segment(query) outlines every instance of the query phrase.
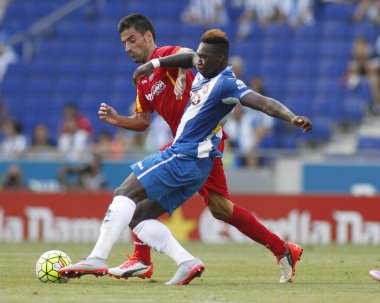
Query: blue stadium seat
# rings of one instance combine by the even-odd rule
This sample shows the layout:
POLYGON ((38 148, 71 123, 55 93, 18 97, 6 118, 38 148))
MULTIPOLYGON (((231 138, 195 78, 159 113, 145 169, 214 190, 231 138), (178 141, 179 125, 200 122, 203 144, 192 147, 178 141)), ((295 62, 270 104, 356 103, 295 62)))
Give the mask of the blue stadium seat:
POLYGON ((282 23, 278 23, 274 22, 276 23, 269 23, 263 30, 263 34, 265 37, 265 39, 284 42, 289 42, 292 38, 293 34, 291 29, 286 25, 282 23))
POLYGON ((303 25, 301 25, 296 27, 293 31, 293 36, 292 34, 293 41, 297 42, 298 43, 312 43, 317 40, 318 36, 319 38, 320 29, 318 25, 309 26, 303 25))
POLYGON ((330 21, 322 22, 320 26, 321 26, 320 31, 321 36, 325 39, 336 41, 337 40, 346 40, 351 38, 351 34, 350 27, 347 23, 344 23, 338 20, 333 20, 335 21, 330 21))
POLYGON ((250 41, 239 42, 235 42, 235 43, 231 45, 231 49, 230 51, 231 55, 237 55, 248 58, 248 57, 252 59, 253 60, 259 60, 260 58, 260 51, 261 53, 260 46, 261 48, 260 42, 253 40, 248 40, 250 41))
POLYGON ((379 151, 380 149, 380 138, 378 137, 364 136, 360 136, 358 137, 357 146, 357 150, 360 151, 371 150, 375 150, 379 151))

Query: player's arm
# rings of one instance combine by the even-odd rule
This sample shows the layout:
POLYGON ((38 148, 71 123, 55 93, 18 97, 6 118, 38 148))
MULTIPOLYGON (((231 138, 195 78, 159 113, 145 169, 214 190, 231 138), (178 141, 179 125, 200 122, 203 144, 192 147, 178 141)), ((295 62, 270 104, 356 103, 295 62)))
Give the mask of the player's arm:
POLYGON ((252 91, 247 94, 241 98, 240 103, 244 106, 249 107, 256 110, 259 110, 269 115, 289 122, 301 128, 304 132, 308 131, 312 129, 312 124, 309 118, 302 116, 298 116, 293 113, 290 109, 283 104, 276 100, 262 95, 252 91))
POLYGON ((130 116, 123 116, 119 115, 115 109, 105 103, 101 103, 98 113, 100 120, 109 124, 131 130, 136 131, 145 131, 150 124, 151 113, 150 111, 142 112, 137 112, 130 116))
MULTIPOLYGON (((184 68, 180 67, 178 70, 178 75, 175 84, 174 89, 174 93, 176 97, 177 100, 181 99, 182 96, 186 88, 186 79, 187 73, 189 70, 189 68, 184 68)), ((184 47, 180 48, 176 54, 186 53, 191 52, 193 52, 193 50, 189 48, 182 48, 184 47)))
POLYGON ((149 75, 153 73, 154 68, 163 67, 179 67, 187 69, 190 68, 195 67, 198 60, 198 55, 194 52, 188 52, 184 53, 180 53, 160 58, 153 59, 150 61, 142 65, 136 69, 133 75, 133 80, 136 86, 140 77, 144 77, 149 75))

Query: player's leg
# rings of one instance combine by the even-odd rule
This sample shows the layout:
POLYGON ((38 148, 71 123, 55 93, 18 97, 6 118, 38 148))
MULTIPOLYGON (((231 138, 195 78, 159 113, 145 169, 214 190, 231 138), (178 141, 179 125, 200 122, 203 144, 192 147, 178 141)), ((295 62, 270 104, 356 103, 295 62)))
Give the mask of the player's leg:
MULTIPOLYGON (((132 235, 134 243, 134 252, 131 258, 126 252, 127 259, 124 263, 115 268, 110 268, 109 273, 118 278, 122 277, 127 279, 129 277, 150 278, 153 273, 153 264, 151 258, 151 248, 145 243, 136 236, 132 230, 132 235), (134 270, 138 269, 138 268, 142 270, 129 275, 128 276, 129 269, 134 270), (150 268, 144 270, 148 264, 150 268)), ((139 222, 143 221, 142 217, 139 213, 142 211, 145 211, 145 208, 137 206, 134 217, 138 218, 139 222)), ((160 151, 164 151, 168 147, 172 145, 172 142, 160 148, 160 151)))
MULTIPOLYGON (((131 277, 146 278, 150 278, 153 274, 153 264, 151 261, 151 257, 150 253, 151 247, 137 237, 133 231, 132 233, 135 246, 135 250, 132 257, 127 256, 127 260, 117 267, 109 268, 108 273, 110 276, 127 279, 131 277)), ((132 231, 139 223, 147 219, 157 218, 167 212, 156 202, 147 199, 137 204, 134 215, 129 225, 132 231)))
MULTIPOLYGON (((177 264, 178 268, 171 280, 165 283, 169 285, 180 284, 187 284, 195 278, 200 276, 205 269, 203 262, 186 251, 177 241, 166 226, 157 220, 144 220, 138 224, 133 229, 133 231, 139 238, 157 251, 165 254, 174 260, 177 264)), ((199 181, 187 183, 185 187, 179 187, 177 188, 157 202, 171 214, 174 210, 190 198, 194 193, 204 182, 204 179, 199 181)), ((200 166, 188 169, 188 170, 192 170, 191 175, 200 175, 202 166, 201 164, 200 166)), ((185 174, 187 169, 183 167, 185 165, 179 165, 182 169, 185 174)), ((169 178, 166 178, 166 182, 170 183, 169 178)))
MULTIPOLYGON (((165 165, 158 166, 154 169, 161 171, 154 179, 146 176, 139 179, 147 191, 148 195, 151 199, 157 196, 157 203, 171 215, 172 212, 190 198, 200 188, 207 178, 212 166, 212 160, 208 158, 202 158, 196 159, 175 155, 177 156, 170 156, 165 165), (161 180, 165 180, 166 194, 163 194, 151 185, 158 182, 157 176, 161 180)), ((167 284, 186 284, 203 272, 205 268, 202 262, 186 251, 174 238, 168 228, 157 220, 147 220, 138 224, 133 230, 140 240, 146 243, 157 251, 164 253, 174 260, 178 266, 177 272, 167 284)), ((168 153, 173 152, 167 149, 168 153)))
POLYGON ((146 243, 158 252, 163 253, 175 261, 178 266, 176 274, 165 284, 170 285, 176 285, 174 284, 182 285, 187 284, 195 278, 200 276, 204 272, 205 267, 202 261, 192 255, 180 245, 166 226, 157 220, 145 220, 138 224, 133 230, 136 235, 146 243))
POLYGON ((107 274, 108 270, 107 262, 108 256, 114 244, 117 240, 123 230, 127 227, 131 220, 138 202, 146 199, 146 194, 144 189, 133 172, 114 193, 114 198, 107 211, 102 224, 97 242, 94 248, 88 257, 73 265, 71 265, 63 268, 58 272, 63 276, 74 278, 87 274, 102 275, 107 274))
POLYGON ((290 281, 295 271, 295 265, 300 258, 302 253, 302 247, 291 243, 287 243, 268 229, 260 222, 256 218, 251 212, 233 203, 229 197, 227 184, 223 168, 222 159, 216 158, 211 172, 205 184, 199 192, 204 198, 210 210, 214 217, 236 227, 241 232, 251 239, 261 244, 272 251, 276 258, 282 272, 282 276, 280 282, 290 281))

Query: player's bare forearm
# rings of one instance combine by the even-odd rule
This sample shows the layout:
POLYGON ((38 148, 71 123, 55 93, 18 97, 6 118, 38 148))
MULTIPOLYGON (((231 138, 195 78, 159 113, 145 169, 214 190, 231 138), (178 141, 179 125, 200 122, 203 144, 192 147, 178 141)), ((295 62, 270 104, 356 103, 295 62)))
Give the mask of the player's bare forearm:
POLYGON ((135 131, 145 131, 149 125, 150 121, 150 119, 148 120, 146 116, 136 115, 137 114, 130 116, 118 116, 116 126, 135 131))
POLYGON ((103 102, 101 104, 98 112, 99 118, 102 121, 109 124, 127 129, 135 131, 143 131, 149 126, 151 113, 149 112, 137 112, 130 116, 123 116, 119 115, 115 109, 107 104, 103 102))
MULTIPOLYGON (((176 54, 193 53, 195 52, 192 49, 188 48, 181 47, 176 54)), ((186 76, 187 73, 190 68, 179 67, 178 76, 186 76)))
POLYGON ((185 53, 179 53, 172 55, 160 58, 159 57, 160 66, 167 67, 175 67, 188 68, 192 68, 193 66, 193 59, 196 53, 192 52, 187 52, 185 53))
POLYGON ((267 97, 266 96, 266 101, 264 106, 262 110, 265 113, 271 116, 291 122, 295 115, 290 109, 283 104, 274 99, 267 97))
POLYGON ((136 86, 140 77, 144 77, 149 75, 153 73, 155 67, 173 67, 190 68, 194 66, 195 61, 196 53, 192 52, 187 52, 185 53, 181 53, 172 55, 165 57, 152 59, 152 60, 142 65, 136 69, 133 75, 133 81, 136 86))
POLYGON ((255 92, 250 92, 242 98, 241 103, 244 106, 249 107, 256 110, 259 110, 273 117, 285 120, 289 122, 296 116, 292 113, 290 109, 283 104, 272 98, 267 97, 262 95, 255 92))
POLYGON ((293 113, 290 109, 283 104, 276 100, 259 94, 255 92, 250 92, 241 99, 241 104, 244 106, 249 107, 256 110, 259 110, 269 115, 289 122, 296 125, 301 128, 304 132, 312 129, 312 124, 309 118, 302 116, 298 116, 293 113))

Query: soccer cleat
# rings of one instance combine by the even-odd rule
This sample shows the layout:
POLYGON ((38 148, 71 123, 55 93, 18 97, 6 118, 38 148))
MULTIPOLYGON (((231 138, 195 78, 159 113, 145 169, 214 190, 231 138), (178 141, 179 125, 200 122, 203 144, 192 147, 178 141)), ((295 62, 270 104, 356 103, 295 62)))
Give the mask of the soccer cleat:
POLYGON ((108 271, 108 267, 104 259, 97 258, 93 257, 89 258, 84 258, 76 264, 64 267, 59 270, 59 274, 64 277, 71 278, 79 278, 83 275, 91 274, 97 276, 102 276, 106 275, 108 271))
POLYGON ((201 260, 197 259, 196 259, 184 262, 180 264, 176 272, 172 278, 172 279, 165 283, 167 285, 185 285, 190 283, 194 278, 202 276, 200 275, 205 271, 205 267, 201 260))
POLYGON ((140 259, 134 257, 130 258, 128 255, 128 260, 124 262, 124 263, 117 267, 108 269, 108 274, 118 279, 123 278, 127 279, 130 277, 136 277, 144 279, 152 277, 153 271, 153 263, 149 261, 144 261, 140 259))
POLYGON ((378 270, 373 270, 375 269, 369 271, 369 273, 370 277, 374 280, 378 282, 380 282, 380 271, 378 270))
POLYGON ((303 252, 303 248, 300 246, 296 244, 287 241, 286 245, 288 249, 288 251, 286 255, 280 259, 277 256, 276 258, 281 270, 282 274, 281 278, 280 279, 280 283, 292 282, 292 278, 295 274, 295 270, 296 264, 300 259, 303 252))

